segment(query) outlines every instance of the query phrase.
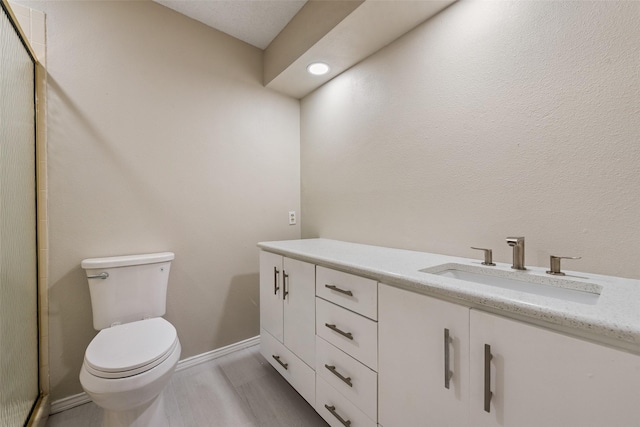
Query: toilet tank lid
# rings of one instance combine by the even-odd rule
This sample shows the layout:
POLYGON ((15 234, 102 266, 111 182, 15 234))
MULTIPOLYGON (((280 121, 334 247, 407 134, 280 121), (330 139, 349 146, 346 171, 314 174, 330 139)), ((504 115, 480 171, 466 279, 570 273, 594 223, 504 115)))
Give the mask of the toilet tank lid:
POLYGON ((84 269, 100 269, 116 267, 122 267, 135 265, 150 264, 171 261, 176 257, 173 252, 162 252, 160 253, 156 253, 132 255, 85 259, 81 263, 81 267, 84 269))

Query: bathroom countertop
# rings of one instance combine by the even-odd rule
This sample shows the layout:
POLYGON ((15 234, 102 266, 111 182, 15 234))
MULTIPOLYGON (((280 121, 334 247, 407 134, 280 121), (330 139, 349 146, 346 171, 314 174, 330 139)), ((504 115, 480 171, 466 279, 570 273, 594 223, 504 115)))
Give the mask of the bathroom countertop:
MULTIPOLYGON (((453 263, 482 267, 481 260, 344 242, 326 239, 303 239, 284 241, 264 242, 257 244, 263 250, 373 279, 385 284, 414 290, 428 295, 439 296, 475 307, 484 307, 494 312, 514 315, 577 332, 581 335, 603 338, 607 343, 614 342, 636 351, 640 350, 640 280, 629 279, 563 270, 566 274, 561 280, 583 283, 587 286, 601 287, 600 295, 595 304, 591 305, 464 281, 422 272, 426 268, 453 263)), ((557 279, 545 273, 546 268, 527 266, 527 270, 515 274, 527 275, 533 280, 543 283, 557 279)), ((496 267, 486 267, 499 274, 514 274, 509 264, 497 263, 496 267)))

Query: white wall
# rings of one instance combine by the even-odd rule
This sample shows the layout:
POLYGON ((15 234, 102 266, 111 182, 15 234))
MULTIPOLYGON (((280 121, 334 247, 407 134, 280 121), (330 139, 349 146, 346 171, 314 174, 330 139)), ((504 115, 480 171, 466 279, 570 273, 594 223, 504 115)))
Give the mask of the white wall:
POLYGON ((301 100, 301 147, 303 237, 322 237, 471 257, 482 257, 469 246, 492 247, 497 261, 510 262, 512 252, 503 239, 511 235, 525 235, 527 246, 526 260, 529 265, 547 266, 549 255, 582 256, 582 261, 565 261, 564 268, 640 279, 640 42, 640 2, 498 2, 462 0, 301 100))
POLYGON ((50 358, 53 401, 81 391, 77 378, 85 348, 94 335, 87 284, 78 263, 87 257, 170 250, 176 253, 170 280, 167 318, 178 327, 185 358, 258 334, 258 282, 256 241, 300 238, 300 228, 287 226, 286 211, 300 208, 300 153, 302 157, 303 236, 317 236, 466 256, 477 256, 470 245, 493 246, 497 260, 509 261, 510 250, 503 241, 507 235, 526 235, 528 264, 546 265, 549 254, 583 256, 583 260, 566 263, 566 268, 640 278, 640 197, 637 183, 640 170, 640 77, 638 73, 640 4, 632 2, 477 2, 463 0, 305 98, 301 103, 262 88, 261 51, 151 2, 26 2, 47 14, 50 265, 50 358))
POLYGON ((183 348, 182 359, 259 334, 257 241, 300 238, 299 226, 288 226, 287 211, 299 209, 299 102, 262 88, 262 51, 151 2, 29 2, 29 6, 47 13, 48 125, 50 253, 49 289, 51 386, 53 401, 82 391, 78 377, 86 346, 94 336, 88 287, 80 262, 83 258, 172 250, 177 255, 171 269, 166 318, 176 326, 183 348))

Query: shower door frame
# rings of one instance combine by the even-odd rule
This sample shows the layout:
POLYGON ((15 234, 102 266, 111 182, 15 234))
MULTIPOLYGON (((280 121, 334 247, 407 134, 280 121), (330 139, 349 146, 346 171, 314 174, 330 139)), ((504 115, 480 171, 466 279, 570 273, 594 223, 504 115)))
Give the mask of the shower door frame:
POLYGON ((50 410, 48 356, 48 317, 47 313, 48 299, 48 286, 47 282, 48 260, 47 249, 42 243, 48 233, 48 225, 46 205, 47 201, 46 141, 46 104, 45 100, 46 86, 46 72, 42 64, 39 60, 10 5, 8 0, 0 0, 0 6, 5 11, 21 42, 34 64, 34 117, 36 192, 36 254, 37 317, 38 341, 37 349, 38 353, 38 394, 28 418, 24 425, 28 427, 45 427, 50 410))

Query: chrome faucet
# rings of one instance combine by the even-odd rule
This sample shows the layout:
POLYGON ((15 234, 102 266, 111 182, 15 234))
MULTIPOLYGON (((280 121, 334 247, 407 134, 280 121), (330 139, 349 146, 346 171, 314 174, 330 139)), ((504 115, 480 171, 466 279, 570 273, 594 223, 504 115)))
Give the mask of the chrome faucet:
POLYGON ((525 237, 507 237, 506 240, 507 244, 513 248, 513 264, 511 268, 518 270, 526 270, 526 267, 524 266, 525 250, 525 237))

